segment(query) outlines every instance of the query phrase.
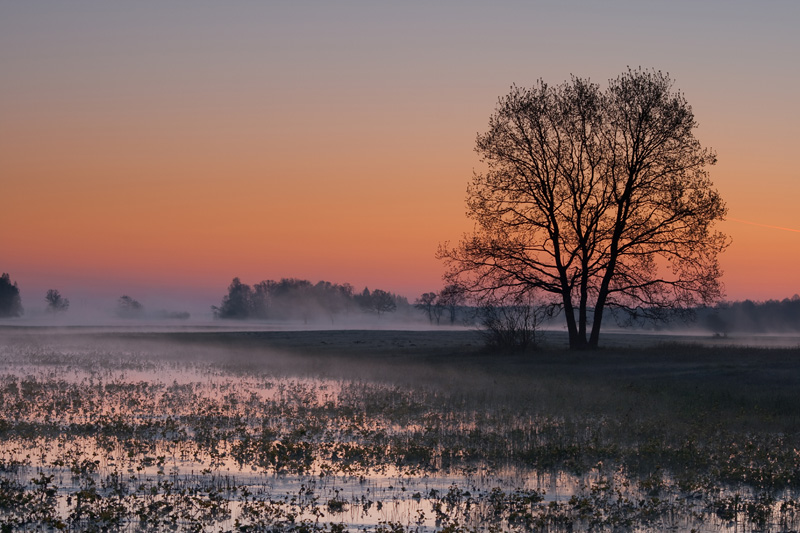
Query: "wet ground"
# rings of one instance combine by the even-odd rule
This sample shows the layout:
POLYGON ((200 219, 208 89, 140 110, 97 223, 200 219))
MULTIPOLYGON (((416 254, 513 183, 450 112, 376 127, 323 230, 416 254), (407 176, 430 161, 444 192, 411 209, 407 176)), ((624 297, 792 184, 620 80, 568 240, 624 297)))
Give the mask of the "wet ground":
POLYGON ((796 491, 800 485, 798 391, 800 350, 692 345, 619 335, 607 350, 575 355, 555 347, 536 354, 487 354, 473 331, 337 331, 263 332, 13 328, 0 331, 0 522, 13 529, 236 530, 504 531, 593 529, 608 530, 788 531, 798 528, 796 491))

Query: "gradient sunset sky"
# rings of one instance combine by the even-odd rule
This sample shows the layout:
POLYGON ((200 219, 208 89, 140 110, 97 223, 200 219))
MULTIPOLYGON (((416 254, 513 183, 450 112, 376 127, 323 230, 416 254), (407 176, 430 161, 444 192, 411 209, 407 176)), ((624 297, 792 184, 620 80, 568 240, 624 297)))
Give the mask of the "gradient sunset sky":
POLYGON ((1 2, 0 16, 0 268, 18 282, 26 308, 42 304, 46 288, 59 288, 67 297, 133 295, 146 303, 156 295, 190 295, 216 305, 234 275, 246 282, 294 277, 387 289, 413 298, 441 287, 442 264, 433 257, 439 242, 455 241, 472 226, 465 216, 465 188, 479 162, 473 150, 476 134, 485 130, 497 100, 512 84, 529 85, 539 78, 555 85, 574 74, 604 84, 631 66, 668 71, 695 111, 700 142, 717 151, 719 163, 711 169, 712 179, 729 206, 729 219, 721 227, 734 241, 721 260, 729 300, 783 298, 800 292, 800 60, 800 1, 747 1, 347 2, 210 2, 193 0, 162 2, 1 2))

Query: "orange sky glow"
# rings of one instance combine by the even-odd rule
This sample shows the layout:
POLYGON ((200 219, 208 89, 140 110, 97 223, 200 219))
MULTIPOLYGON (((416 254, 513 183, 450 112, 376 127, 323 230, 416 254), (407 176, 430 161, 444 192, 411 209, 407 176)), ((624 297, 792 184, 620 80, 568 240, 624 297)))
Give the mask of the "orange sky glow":
POLYGON ((433 257, 440 242, 455 241, 472 226, 463 213, 466 186, 479 162, 473 150, 476 132, 483 131, 498 99, 512 83, 528 86, 538 78, 556 84, 575 74, 603 83, 632 65, 668 71, 695 111, 702 143, 717 150, 719 162, 710 173, 729 208, 730 218, 720 226, 733 240, 722 260, 728 300, 784 298, 800 292, 800 173, 795 159, 800 132, 798 37, 799 4, 778 1, 767 10, 746 2, 675 3, 663 8, 630 0, 601 12, 588 1, 485 5, 345 2, 293 5, 186 3, 115 6, 87 1, 43 7, 23 2, 0 5, 0 191, 0 269, 19 283, 24 300, 54 286, 69 296, 90 288, 113 297, 134 289, 200 294, 216 305, 234 275, 246 282, 293 277, 381 288, 413 298, 441 287, 442 264, 433 257))

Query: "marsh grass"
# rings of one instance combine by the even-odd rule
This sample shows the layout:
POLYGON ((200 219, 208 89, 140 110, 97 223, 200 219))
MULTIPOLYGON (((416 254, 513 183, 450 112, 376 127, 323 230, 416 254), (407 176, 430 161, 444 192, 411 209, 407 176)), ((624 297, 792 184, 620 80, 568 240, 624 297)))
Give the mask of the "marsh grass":
POLYGON ((473 332, 104 333, 35 331, 4 332, 0 361, 0 523, 10 529, 352 530, 393 531, 552 530, 747 529, 783 531, 799 528, 796 495, 800 485, 800 350, 663 343, 576 353, 552 347, 536 353, 499 355, 485 352, 473 332))

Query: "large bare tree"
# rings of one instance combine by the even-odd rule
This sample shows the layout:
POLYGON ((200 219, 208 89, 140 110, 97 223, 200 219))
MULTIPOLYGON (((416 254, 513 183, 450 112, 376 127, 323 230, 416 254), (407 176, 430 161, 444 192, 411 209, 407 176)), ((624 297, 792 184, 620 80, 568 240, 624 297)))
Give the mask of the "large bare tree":
POLYGON ((475 221, 475 230, 453 247, 445 243, 437 253, 447 264, 445 279, 478 293, 538 293, 565 312, 570 348, 597 347, 605 309, 618 307, 640 316, 657 317, 666 310, 683 310, 718 299, 722 293, 717 255, 727 246, 727 237, 712 227, 727 211, 708 176, 707 167, 717 161, 714 152, 701 146, 693 132, 697 125, 691 107, 666 73, 630 68, 601 91, 600 86, 578 77, 554 87, 540 81, 531 88, 514 87, 500 99, 486 133, 478 135, 476 149, 487 169, 474 175, 467 197, 468 216, 475 221))

